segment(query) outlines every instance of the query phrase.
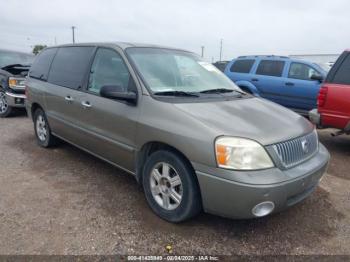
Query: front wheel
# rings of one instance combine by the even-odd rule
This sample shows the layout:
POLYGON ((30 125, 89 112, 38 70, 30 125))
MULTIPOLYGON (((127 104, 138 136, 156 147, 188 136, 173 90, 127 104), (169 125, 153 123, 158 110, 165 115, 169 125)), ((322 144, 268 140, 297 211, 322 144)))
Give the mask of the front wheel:
POLYGON ((39 108, 35 111, 34 116, 34 128, 37 141, 39 145, 46 148, 55 145, 57 139, 52 134, 45 114, 43 110, 39 108))
POLYGON ((9 106, 6 97, 6 95, 4 91, 0 91, 0 117, 3 118, 10 116, 12 114, 13 108, 9 106))
POLYGON ((201 210, 201 200, 199 188, 194 172, 187 161, 181 155, 168 151, 162 151, 153 152, 146 162, 143 173, 143 186, 147 201, 150 206, 155 213, 162 218, 170 222, 182 222, 198 214, 201 210))

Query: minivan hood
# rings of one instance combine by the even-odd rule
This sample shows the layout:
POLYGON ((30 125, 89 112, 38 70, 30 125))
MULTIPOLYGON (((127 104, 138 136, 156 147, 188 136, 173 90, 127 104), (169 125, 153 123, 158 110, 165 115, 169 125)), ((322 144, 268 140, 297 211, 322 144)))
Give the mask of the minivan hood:
POLYGON ((189 103, 175 104, 175 107, 190 115, 210 128, 214 129, 218 132, 218 136, 224 135, 248 138, 256 141, 264 145, 268 145, 298 137, 313 131, 313 125, 303 117, 286 108, 274 103, 261 98, 249 98, 241 100, 189 103))

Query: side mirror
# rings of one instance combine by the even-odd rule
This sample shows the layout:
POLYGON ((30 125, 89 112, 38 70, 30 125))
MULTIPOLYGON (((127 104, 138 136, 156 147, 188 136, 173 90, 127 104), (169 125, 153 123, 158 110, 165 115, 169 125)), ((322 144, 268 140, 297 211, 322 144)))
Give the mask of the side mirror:
POLYGON ((311 76, 310 79, 313 80, 321 82, 325 81, 324 80, 323 76, 314 74, 314 75, 311 76))
POLYGON ((137 95, 135 92, 129 91, 125 91, 121 86, 115 85, 110 85, 106 86, 103 86, 100 90, 100 94, 102 97, 119 100, 125 101, 134 104, 136 104, 137 99, 137 95))

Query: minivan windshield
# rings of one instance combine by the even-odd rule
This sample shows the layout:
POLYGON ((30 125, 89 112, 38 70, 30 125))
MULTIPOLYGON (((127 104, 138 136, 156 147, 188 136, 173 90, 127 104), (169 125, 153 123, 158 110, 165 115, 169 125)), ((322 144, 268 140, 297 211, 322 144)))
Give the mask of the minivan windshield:
POLYGON ((213 65, 204 61, 198 56, 190 52, 158 48, 143 48, 134 47, 125 49, 128 55, 137 68, 143 79, 154 94, 162 94, 183 95, 202 93, 219 93, 239 91, 233 82, 229 79, 213 65))
POLYGON ((2 68, 9 65, 19 64, 22 65, 28 65, 32 63, 34 57, 33 55, 17 52, 8 51, 0 50, 0 68, 2 68))

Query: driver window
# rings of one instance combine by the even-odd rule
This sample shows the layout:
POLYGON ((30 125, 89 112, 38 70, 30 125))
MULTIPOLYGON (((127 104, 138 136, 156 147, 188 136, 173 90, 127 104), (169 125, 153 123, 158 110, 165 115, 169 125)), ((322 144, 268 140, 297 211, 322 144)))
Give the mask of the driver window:
POLYGON ((122 90, 127 91, 129 84, 130 74, 121 56, 117 52, 110 49, 104 48, 99 48, 96 53, 90 72, 88 87, 89 91, 94 93, 99 94, 101 87, 109 85, 115 86, 119 86, 122 90))
POLYGON ((310 78, 314 75, 320 76, 318 75, 320 75, 316 70, 309 66, 305 64, 299 63, 292 63, 290 67, 289 74, 289 78, 297 79, 302 80, 313 80, 310 78))

